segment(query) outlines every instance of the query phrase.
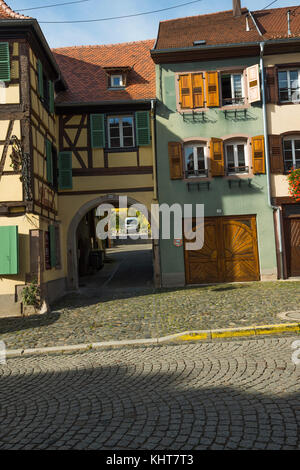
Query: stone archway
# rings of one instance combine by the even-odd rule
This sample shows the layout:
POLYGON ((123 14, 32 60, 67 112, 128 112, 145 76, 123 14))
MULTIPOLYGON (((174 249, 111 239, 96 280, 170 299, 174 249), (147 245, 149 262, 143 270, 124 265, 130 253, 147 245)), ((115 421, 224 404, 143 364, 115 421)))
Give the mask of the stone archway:
MULTIPOLYGON (((73 217, 69 225, 67 236, 67 288, 71 290, 78 289, 79 285, 78 280, 77 243, 76 245, 76 232, 79 224, 82 219, 89 211, 98 206, 105 203, 114 204, 114 203, 118 204, 120 196, 116 194, 109 194, 111 195, 99 196, 83 204, 73 217)), ((160 283, 160 277, 159 248, 158 240, 155 240, 153 247, 154 247, 153 254, 154 278, 154 282, 157 287, 160 283)), ((135 204, 141 204, 140 202, 126 195, 128 206, 135 204)), ((148 219, 151 225, 151 214, 149 210, 148 215, 148 219)))

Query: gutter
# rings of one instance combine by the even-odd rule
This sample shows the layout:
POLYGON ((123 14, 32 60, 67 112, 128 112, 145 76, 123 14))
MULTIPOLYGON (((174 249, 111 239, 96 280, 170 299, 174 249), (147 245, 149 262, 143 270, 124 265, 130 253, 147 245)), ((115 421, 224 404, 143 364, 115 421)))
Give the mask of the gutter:
POLYGON ((279 246, 280 264, 280 270, 281 278, 283 278, 283 247, 282 234, 281 213, 280 215, 281 208, 272 204, 272 194, 270 176, 269 146, 268 137, 268 128, 266 106, 265 86, 264 67, 263 57, 265 42, 260 42, 260 65, 262 88, 262 102, 263 118, 264 136, 265 150, 266 172, 267 179, 268 197, 268 205, 272 210, 276 211, 277 219, 277 230, 279 246))
POLYGON ((86 102, 82 101, 78 102, 60 102, 55 104, 56 109, 57 108, 73 107, 94 106, 102 106, 117 105, 121 106, 122 105, 147 104, 151 105, 152 102, 156 102, 156 99, 150 98, 149 99, 131 100, 126 100, 108 101, 104 101, 86 102))
MULTIPOLYGON (((228 44, 228 43, 213 45, 208 45, 196 46, 180 48, 155 49, 150 50, 151 55, 170 53, 198 51, 214 49, 228 48, 243 47, 256 46, 260 47, 261 41, 251 41, 253 42, 232 43, 228 44)), ((288 38, 272 40, 269 40, 263 44, 272 45, 276 45, 284 43, 289 44, 293 42, 297 43, 300 41, 300 36, 296 38, 288 38)), ((262 36, 261 32, 259 36, 262 36)))

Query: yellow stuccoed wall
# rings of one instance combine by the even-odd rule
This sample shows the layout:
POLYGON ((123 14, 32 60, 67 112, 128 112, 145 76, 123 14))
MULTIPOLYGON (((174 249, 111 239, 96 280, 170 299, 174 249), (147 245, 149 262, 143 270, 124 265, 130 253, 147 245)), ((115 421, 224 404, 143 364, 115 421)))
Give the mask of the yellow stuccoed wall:
MULTIPOLYGON (((273 134, 277 135, 285 132, 300 131, 300 104, 286 105, 267 104, 268 134, 273 134)), ((284 197, 289 196, 288 191, 288 183, 286 175, 271 175, 271 179, 272 195, 275 197, 284 197)), ((291 54, 265 56, 264 61, 265 67, 270 66, 274 66, 277 64, 299 63, 299 53, 293 53, 291 54)))

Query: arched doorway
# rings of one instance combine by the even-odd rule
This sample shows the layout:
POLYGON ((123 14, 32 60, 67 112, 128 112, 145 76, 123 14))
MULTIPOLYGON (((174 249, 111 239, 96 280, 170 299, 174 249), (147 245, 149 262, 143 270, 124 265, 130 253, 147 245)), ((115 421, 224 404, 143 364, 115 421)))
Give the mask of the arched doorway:
MULTIPOLYGON (((102 204, 111 204, 118 208, 120 195, 111 194, 110 195, 100 196, 93 199, 83 204, 73 217, 69 225, 67 236, 67 287, 71 290, 78 289, 79 285, 78 270, 78 259, 77 255, 78 251, 77 229, 82 219, 88 212, 102 204)), ((153 249, 152 253, 153 259, 154 285, 159 287, 160 283, 160 272, 159 249, 159 245, 158 240, 153 240, 153 249)), ((128 207, 133 205, 140 204, 140 202, 132 198, 127 196, 127 203, 128 207)), ((152 223, 151 218, 151 213, 149 208, 147 208, 148 212, 148 219, 150 224, 152 223)))

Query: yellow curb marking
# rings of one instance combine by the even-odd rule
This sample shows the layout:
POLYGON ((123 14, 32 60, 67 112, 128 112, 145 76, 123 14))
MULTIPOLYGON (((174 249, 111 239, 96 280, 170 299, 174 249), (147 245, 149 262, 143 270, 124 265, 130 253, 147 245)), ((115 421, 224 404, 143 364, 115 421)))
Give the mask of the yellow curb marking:
POLYGON ((232 331, 228 331, 212 332, 211 335, 212 339, 215 338, 235 337, 240 336, 246 336, 255 335, 255 331, 254 329, 250 329, 248 330, 232 331))
POLYGON ((207 333, 204 333, 200 334, 193 334, 180 336, 178 339, 184 341, 194 340, 198 340, 207 339, 208 335, 207 333))

